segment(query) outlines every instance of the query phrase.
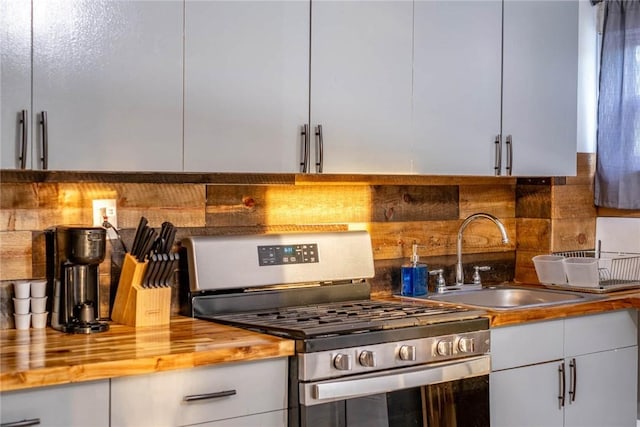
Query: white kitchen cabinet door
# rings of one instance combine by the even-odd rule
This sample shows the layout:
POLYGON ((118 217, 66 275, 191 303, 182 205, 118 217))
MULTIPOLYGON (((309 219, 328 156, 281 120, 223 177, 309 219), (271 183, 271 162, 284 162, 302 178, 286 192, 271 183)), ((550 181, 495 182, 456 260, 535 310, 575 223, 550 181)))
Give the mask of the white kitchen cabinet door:
POLYGON ((559 405, 559 397, 561 384, 559 369, 563 360, 549 362, 490 373, 490 411, 492 427, 538 427, 542 426, 547 427, 562 426, 564 419, 563 410, 559 405))
MULTIPOLYGON (((411 150, 412 39, 413 1, 312 1, 310 126, 314 134, 318 124, 323 127, 323 173, 411 173, 411 150)), ((315 171, 318 137, 313 139, 316 153, 311 159, 311 172, 315 171)))
POLYGON ((44 427, 109 427, 109 380, 89 382, 7 392, 0 394, 0 423, 8 425, 22 421, 31 420, 33 424, 20 424, 24 425, 38 425, 44 427), (38 424, 34 420, 39 420, 38 424))
MULTIPOLYGON (((568 368, 571 363, 575 363, 575 401, 568 393, 565 408, 565 427, 598 427, 635 426, 637 415, 637 369, 638 355, 637 346, 585 355, 566 360, 565 364, 568 368)), ((567 379, 568 391, 572 385, 568 374, 567 379)))
POLYGON ((195 1, 187 0, 185 7, 185 122, 184 141, 185 170, 204 172, 299 172, 301 157, 301 128, 308 122, 309 102, 309 1, 195 1))
POLYGON ((31 168, 31 134, 29 129, 31 108, 31 3, 23 0, 0 0, 0 169, 19 169, 24 134, 26 130, 26 153, 24 167, 31 168), (22 109, 26 111, 27 122, 24 127, 20 122, 22 109))
POLYGON ((414 38, 413 148, 414 172, 426 174, 459 174, 494 175, 495 139, 500 132, 502 5, 501 0, 479 1, 415 1, 414 38))
MULTIPOLYGON (((42 141, 41 112, 46 110, 48 121, 48 168, 62 170, 178 171, 182 169, 182 57, 183 6, 181 1, 33 0, 33 83, 32 140, 42 141)), ((34 147, 34 159, 43 154, 39 142, 34 147)))
MULTIPOLYGON (((513 155, 512 174, 520 176, 576 175, 576 162, 578 47, 578 0, 559 1, 532 0, 528 1, 504 1, 503 101, 502 108, 502 130, 503 144, 511 135, 513 155)), ((503 166, 507 160, 507 148, 505 144, 503 166)))

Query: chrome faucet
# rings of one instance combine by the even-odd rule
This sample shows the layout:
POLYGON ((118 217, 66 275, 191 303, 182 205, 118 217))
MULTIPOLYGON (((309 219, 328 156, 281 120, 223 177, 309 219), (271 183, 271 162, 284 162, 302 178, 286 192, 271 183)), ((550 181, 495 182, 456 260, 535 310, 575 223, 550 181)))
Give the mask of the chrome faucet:
POLYGON ((457 253, 456 276, 455 286, 464 285, 464 278, 462 260, 462 235, 467 226, 476 219, 483 218, 490 220, 498 227, 502 236, 502 243, 509 243, 509 238, 503 223, 499 219, 492 215, 487 213, 476 213, 467 217, 460 226, 457 236, 457 253))

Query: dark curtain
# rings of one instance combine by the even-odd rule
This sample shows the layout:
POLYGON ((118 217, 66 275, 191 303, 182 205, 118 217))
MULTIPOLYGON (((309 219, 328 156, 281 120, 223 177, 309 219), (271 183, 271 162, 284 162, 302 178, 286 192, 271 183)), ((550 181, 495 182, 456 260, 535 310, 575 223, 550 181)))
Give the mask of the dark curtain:
POLYGON ((640 0, 605 0, 598 107, 597 156, 595 186, 595 204, 599 206, 623 209, 640 209, 640 0))

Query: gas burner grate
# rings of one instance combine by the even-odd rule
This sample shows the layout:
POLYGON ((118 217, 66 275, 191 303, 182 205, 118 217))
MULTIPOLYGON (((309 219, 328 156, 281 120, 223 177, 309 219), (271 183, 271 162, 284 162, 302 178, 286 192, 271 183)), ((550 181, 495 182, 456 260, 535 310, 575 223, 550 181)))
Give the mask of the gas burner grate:
POLYGON ((316 336, 408 327, 461 319, 467 313, 469 318, 479 317, 477 312, 460 307, 437 305, 426 305, 395 302, 363 300, 348 302, 286 307, 266 310, 206 316, 206 318, 231 325, 256 329, 269 333, 275 333, 293 338, 303 339, 316 336))

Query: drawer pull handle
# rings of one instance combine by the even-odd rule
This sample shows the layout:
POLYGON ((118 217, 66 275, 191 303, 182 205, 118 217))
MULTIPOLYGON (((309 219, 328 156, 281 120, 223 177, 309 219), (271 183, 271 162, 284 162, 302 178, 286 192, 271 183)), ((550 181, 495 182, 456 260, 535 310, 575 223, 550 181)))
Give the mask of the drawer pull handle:
POLYGON ((35 418, 37 419, 21 420, 23 421, 12 422, 0 424, 0 427, 25 427, 38 425, 42 424, 39 418, 35 418))
POLYGON ((191 395, 183 397, 183 401, 187 402, 191 402, 204 400, 215 399, 230 396, 236 395, 237 394, 236 390, 228 390, 224 391, 204 394, 191 395))

